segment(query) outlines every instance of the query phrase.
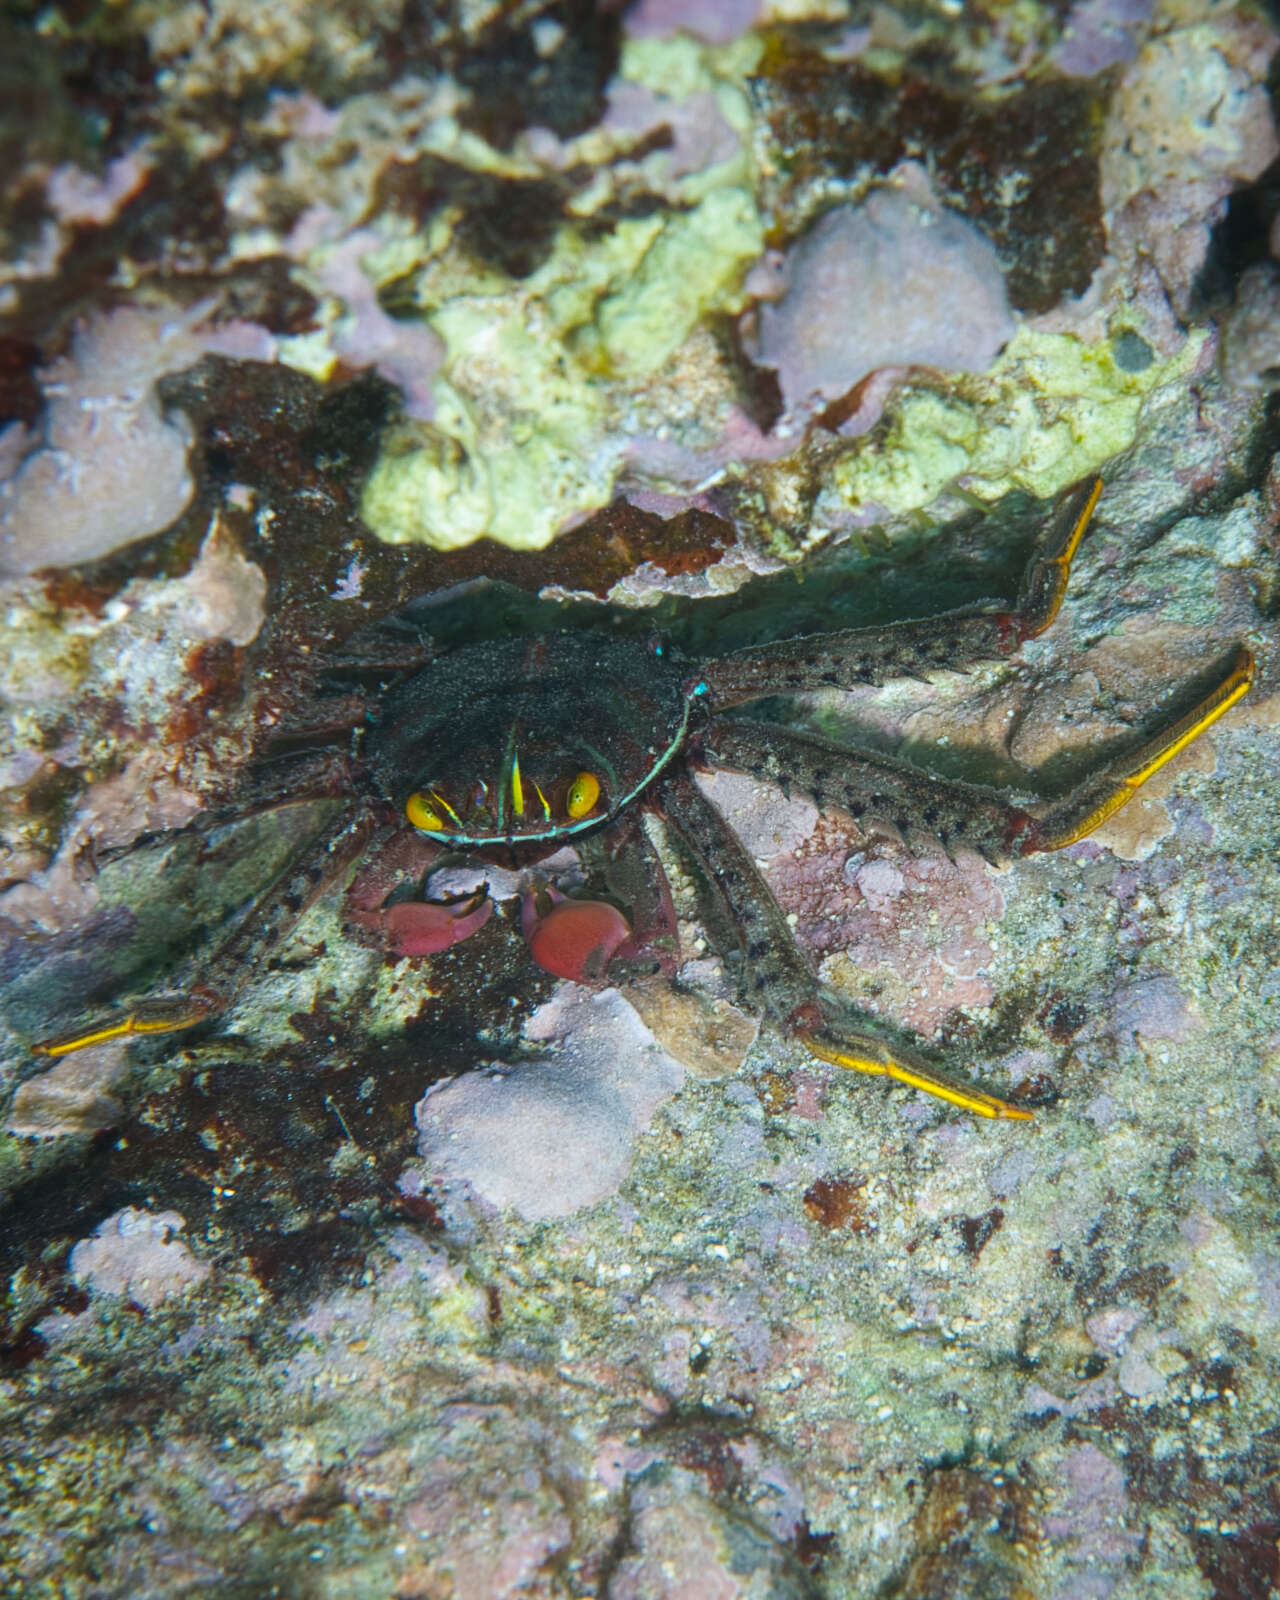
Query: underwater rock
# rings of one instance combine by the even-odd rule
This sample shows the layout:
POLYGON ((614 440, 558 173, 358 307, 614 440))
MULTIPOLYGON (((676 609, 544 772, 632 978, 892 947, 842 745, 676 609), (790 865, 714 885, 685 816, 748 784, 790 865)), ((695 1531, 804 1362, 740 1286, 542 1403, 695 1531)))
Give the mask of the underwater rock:
POLYGON ((610 1600, 746 1600, 767 1594, 773 1600, 803 1600, 814 1592, 801 1565, 787 1549, 746 1518, 721 1507, 701 1492, 694 1474, 682 1469, 657 1470, 641 1475, 631 1495, 630 1551, 616 1568, 607 1591, 610 1600))
POLYGON ((1280 267, 1272 260, 1250 268, 1242 277, 1237 290, 1235 303, 1224 326, 1220 368, 1226 382, 1242 386, 1269 388, 1280 387, 1280 267))
POLYGON ((20 1136, 48 1139, 73 1134, 90 1134, 117 1125, 123 1113, 122 1102, 110 1092, 129 1073, 123 1045, 117 1042, 89 1048, 61 1060, 44 1072, 20 1085, 12 1099, 4 1130, 20 1136))

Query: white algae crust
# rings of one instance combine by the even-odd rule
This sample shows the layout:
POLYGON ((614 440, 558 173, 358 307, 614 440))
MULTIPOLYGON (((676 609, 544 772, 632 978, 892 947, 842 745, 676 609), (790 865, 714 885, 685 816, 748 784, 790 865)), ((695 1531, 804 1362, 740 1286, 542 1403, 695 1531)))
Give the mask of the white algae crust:
POLYGON ((185 1226, 185 1219, 175 1211, 152 1213, 128 1207, 102 1222, 91 1237, 76 1244, 70 1254, 69 1265, 72 1279, 100 1295, 126 1299, 150 1311, 172 1297, 179 1297, 204 1282, 210 1271, 209 1263, 199 1260, 177 1235, 185 1226))
POLYGON ((182 415, 165 415, 155 392, 155 380, 193 365, 207 349, 260 354, 272 344, 263 331, 202 330, 199 311, 183 316, 174 308, 127 307, 78 327, 69 353, 40 374, 49 403, 43 430, 33 436, 18 422, 0 432, 0 463, 12 463, 11 476, 0 482, 0 576, 89 561, 167 528, 185 510, 193 491, 187 465, 190 431, 182 415))
POLYGON ((594 994, 571 985, 530 1019, 525 1036, 548 1047, 545 1055, 517 1066, 468 1076, 434 1086, 415 1111, 425 1175, 448 1190, 461 1183, 494 1207, 510 1207, 528 1220, 566 1216, 613 1194, 629 1171, 636 1138, 683 1079, 683 1068, 665 1052, 617 990, 594 994), (576 1151, 573 1162, 563 1160, 566 1149, 576 1151))

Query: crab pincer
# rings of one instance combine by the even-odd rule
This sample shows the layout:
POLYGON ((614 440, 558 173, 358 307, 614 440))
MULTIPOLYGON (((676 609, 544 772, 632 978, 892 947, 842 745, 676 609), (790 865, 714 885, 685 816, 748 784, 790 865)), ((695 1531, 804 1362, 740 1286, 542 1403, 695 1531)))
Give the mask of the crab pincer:
POLYGON ((524 891, 521 907, 523 933, 534 961, 548 973, 577 982, 596 983, 603 979, 610 962, 632 937, 631 925, 616 907, 604 900, 571 899, 550 885, 541 884, 524 891))

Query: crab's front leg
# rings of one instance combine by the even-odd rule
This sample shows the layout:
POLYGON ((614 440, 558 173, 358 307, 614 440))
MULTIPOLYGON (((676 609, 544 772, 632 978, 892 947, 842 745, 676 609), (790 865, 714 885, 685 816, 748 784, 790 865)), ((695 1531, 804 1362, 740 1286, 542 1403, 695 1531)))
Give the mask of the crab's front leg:
POLYGON ((1066 496, 1051 519, 1026 570, 1015 610, 984 604, 880 627, 842 630, 745 648, 705 665, 700 675, 706 708, 714 711, 766 696, 832 688, 852 689, 883 684, 896 678, 923 677, 936 670, 965 670, 980 662, 1003 659, 1014 654, 1023 642, 1047 630, 1059 611, 1074 556, 1102 492, 1101 480, 1094 480, 1066 496))
POLYGON ((210 1020, 229 1005, 247 976, 255 972, 287 936, 313 902, 349 868, 356 858, 392 829, 367 809, 353 819, 345 819, 339 828, 326 828, 298 854, 252 903, 228 936, 197 964, 193 982, 180 992, 147 996, 33 1044, 34 1053, 57 1058, 110 1040, 179 1032, 210 1020))
POLYGON ((794 1032, 815 1056, 844 1068, 888 1077, 977 1114, 993 1118, 1029 1119, 1031 1113, 993 1095, 956 1083, 915 1052, 844 1021, 797 946, 785 916, 740 840, 689 777, 670 778, 661 789, 660 803, 663 813, 693 852, 739 939, 746 966, 746 986, 753 997, 794 1032))

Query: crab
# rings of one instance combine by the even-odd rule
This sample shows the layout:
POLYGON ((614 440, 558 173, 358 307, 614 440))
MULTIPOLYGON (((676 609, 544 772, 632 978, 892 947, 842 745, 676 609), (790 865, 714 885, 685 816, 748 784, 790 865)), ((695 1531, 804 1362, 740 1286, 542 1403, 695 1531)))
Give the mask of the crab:
MULTIPOLYGON (((309 778, 259 793, 255 805, 340 795, 348 804, 339 824, 315 840, 186 993, 149 998, 35 1046, 52 1057, 110 1038, 176 1031, 207 1021, 229 1004, 249 953, 279 940, 319 891, 404 830, 459 858, 524 870, 523 925, 533 959, 553 974, 593 982, 647 954, 670 975, 676 962, 670 894, 656 857, 638 871, 627 863, 648 846, 637 819, 646 807, 660 813, 693 859, 741 949, 741 982, 749 998, 823 1062, 895 1080, 986 1118, 1027 1119, 1029 1109, 954 1079, 919 1051, 869 1026, 820 983, 748 851, 695 781, 696 771, 719 767, 759 776, 848 812, 857 824, 933 836, 948 852, 967 847, 998 863, 1071 845, 1111 816, 1158 770, 1246 694, 1255 676, 1251 653, 1242 645, 1194 709, 1094 772, 1063 798, 1021 806, 992 789, 934 776, 901 760, 864 753, 816 734, 736 712, 763 698, 815 690, 848 690, 1009 657, 1054 622, 1071 564, 1102 490, 1095 481, 1066 496, 1038 543, 1014 610, 981 605, 875 629, 851 629, 749 647, 697 664, 669 644, 606 626, 466 642, 387 682, 341 756, 312 762, 309 778), (613 898, 566 897, 538 868, 568 845, 596 861, 613 898)), ((472 934, 493 911, 482 889, 452 898, 365 905, 397 955, 429 956, 472 934)))

